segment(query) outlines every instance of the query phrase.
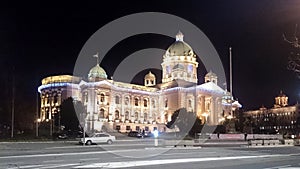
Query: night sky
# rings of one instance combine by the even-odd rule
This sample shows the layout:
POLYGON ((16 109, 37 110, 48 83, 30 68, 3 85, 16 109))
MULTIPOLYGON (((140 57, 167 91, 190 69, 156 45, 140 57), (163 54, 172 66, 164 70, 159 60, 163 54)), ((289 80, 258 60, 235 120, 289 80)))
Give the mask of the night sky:
MULTIPOLYGON (((288 38, 292 37, 296 24, 300 25, 300 1, 285 1, 257 0, 241 1, 237 0, 217 1, 210 1, 204 2, 196 1, 155 1, 151 2, 129 1, 114 1, 94 3, 87 3, 83 1, 79 3, 51 4, 44 5, 34 4, 19 4, 12 7, 1 6, 0 15, 0 67, 1 71, 0 78, 1 95, 0 105, 1 121, 9 121, 11 99, 12 77, 15 77, 16 95, 16 114, 27 116, 35 115, 37 87, 40 85, 42 78, 52 75, 61 74, 72 74, 74 65, 81 49, 90 36, 107 23, 126 15, 141 12, 162 12, 176 15, 185 19, 197 26, 203 31, 213 44, 221 58, 228 79, 229 77, 229 55, 228 50, 229 46, 233 46, 233 93, 246 110, 259 108, 262 104, 266 107, 272 107, 274 103, 274 98, 282 90, 289 98, 289 103, 294 104, 300 100, 299 79, 294 72, 287 69, 289 52, 296 50, 283 40, 282 36, 284 32, 288 38)), ((128 38, 115 45, 107 54, 101 64, 109 76, 113 75, 114 70, 122 60, 132 53, 141 49, 153 47, 165 49, 175 40, 171 38, 159 35, 147 34, 128 38)), ((206 70, 201 68, 198 78, 201 84, 206 70)), ((133 82, 143 84, 143 79, 135 78, 133 82)), ((140 73, 138 77, 143 77, 144 73, 140 73)), ((221 81, 219 85, 223 88, 221 81)))

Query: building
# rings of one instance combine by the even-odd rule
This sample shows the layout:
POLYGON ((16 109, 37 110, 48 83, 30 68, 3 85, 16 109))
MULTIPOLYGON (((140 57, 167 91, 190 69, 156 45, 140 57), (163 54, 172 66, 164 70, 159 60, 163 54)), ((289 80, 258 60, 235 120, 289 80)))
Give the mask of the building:
POLYGON ((248 111, 244 112, 244 116, 246 117, 246 123, 248 122, 250 127, 251 127, 249 132, 256 133, 274 134, 274 133, 299 135, 300 127, 300 112, 299 110, 300 106, 298 103, 294 105, 289 106, 288 103, 288 97, 281 91, 279 95, 275 98, 275 103, 273 107, 269 109, 263 106, 260 109, 256 110, 248 111))
POLYGON ((41 111, 40 116, 42 120, 51 119, 51 115, 58 109, 52 106, 59 106, 63 98, 70 96, 72 90, 72 97, 81 101, 86 109, 85 127, 88 131, 103 130, 103 125, 107 125, 113 129, 122 132, 126 132, 132 130, 138 130, 143 129, 151 131, 155 130, 164 131, 169 130, 164 126, 170 120, 174 111, 180 108, 185 108, 189 111, 195 112, 200 119, 205 123, 209 125, 219 125, 226 117, 231 116, 230 106, 232 106, 232 97, 230 93, 218 86, 218 78, 216 74, 211 71, 204 76, 205 83, 197 85, 198 81, 197 72, 198 63, 192 48, 183 39, 183 35, 180 31, 176 36, 176 40, 166 51, 162 58, 162 84, 157 84, 155 73, 150 72, 144 76, 144 85, 131 84, 115 81, 112 79, 108 79, 105 70, 99 66, 98 62, 89 72, 86 80, 72 76, 67 76, 63 81, 61 76, 53 76, 43 79, 42 84, 39 88, 41 95, 41 111), (74 81, 69 81, 73 78, 74 81))

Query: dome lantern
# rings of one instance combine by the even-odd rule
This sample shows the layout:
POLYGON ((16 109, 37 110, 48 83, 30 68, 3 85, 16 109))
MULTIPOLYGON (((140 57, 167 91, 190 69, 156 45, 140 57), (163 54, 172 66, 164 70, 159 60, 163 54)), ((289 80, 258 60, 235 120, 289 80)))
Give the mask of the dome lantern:
POLYGON ((94 66, 94 67, 90 69, 88 76, 89 81, 99 81, 105 79, 107 79, 107 75, 105 71, 101 66, 100 68, 99 61, 98 51, 97 54, 96 54, 92 56, 97 58, 96 66, 94 66))
POLYGON ((152 86, 156 85, 156 78, 154 74, 150 71, 149 72, 149 73, 145 75, 144 80, 144 85, 147 86, 152 86))
POLYGON ((176 41, 183 41, 183 38, 184 36, 181 31, 179 31, 176 36, 176 41))

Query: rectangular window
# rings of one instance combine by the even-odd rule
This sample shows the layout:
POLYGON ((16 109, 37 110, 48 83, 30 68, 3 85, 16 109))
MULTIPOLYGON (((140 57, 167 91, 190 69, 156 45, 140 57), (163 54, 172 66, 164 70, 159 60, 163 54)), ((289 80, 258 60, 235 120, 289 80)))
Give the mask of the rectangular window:
POLYGON ((130 126, 126 126, 126 130, 130 130, 132 128, 130 126))
POLYGON ((116 130, 120 130, 120 125, 117 125, 116 128, 116 130))
POLYGON ((140 129, 140 127, 138 126, 136 126, 136 131, 139 131, 140 129))

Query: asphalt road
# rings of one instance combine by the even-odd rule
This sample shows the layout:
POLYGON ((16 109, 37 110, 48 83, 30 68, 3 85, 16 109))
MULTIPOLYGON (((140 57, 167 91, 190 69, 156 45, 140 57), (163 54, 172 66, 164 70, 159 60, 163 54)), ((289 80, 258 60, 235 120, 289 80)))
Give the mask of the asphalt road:
POLYGON ((137 139, 118 141, 111 145, 102 144, 100 145, 84 146, 71 141, 24 143, 0 143, 0 168, 37 168, 41 169, 50 168, 133 168, 140 169, 144 168, 155 169, 159 168, 170 169, 199 169, 204 168, 241 169, 255 169, 300 168, 300 146, 294 146, 268 147, 251 148, 244 145, 240 145, 232 143, 227 143, 209 144, 197 147, 189 146, 185 147, 181 146, 175 147, 162 145, 160 141, 158 146, 154 146, 154 140, 150 139, 139 140, 137 139))

